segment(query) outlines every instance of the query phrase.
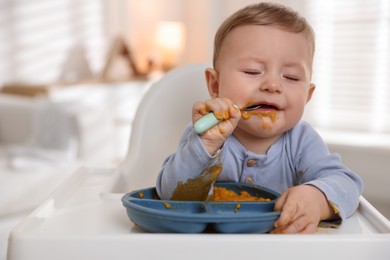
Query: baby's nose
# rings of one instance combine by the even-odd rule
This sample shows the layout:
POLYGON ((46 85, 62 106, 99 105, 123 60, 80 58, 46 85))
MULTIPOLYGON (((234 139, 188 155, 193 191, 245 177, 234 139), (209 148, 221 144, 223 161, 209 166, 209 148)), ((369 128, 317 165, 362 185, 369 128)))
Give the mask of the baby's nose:
POLYGON ((265 91, 267 91, 271 93, 281 93, 282 91, 282 87, 280 82, 276 80, 272 80, 274 81, 266 81, 260 84, 260 90, 265 91))

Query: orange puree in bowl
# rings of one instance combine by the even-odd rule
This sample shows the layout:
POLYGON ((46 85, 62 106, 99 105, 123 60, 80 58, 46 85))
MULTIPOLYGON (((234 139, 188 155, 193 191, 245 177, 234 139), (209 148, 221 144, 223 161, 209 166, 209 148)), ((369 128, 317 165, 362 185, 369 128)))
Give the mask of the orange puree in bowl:
POLYGON ((210 200, 213 201, 255 201, 266 202, 270 202, 270 198, 265 198, 253 196, 251 195, 246 191, 242 191, 238 194, 231 190, 225 189, 227 188, 218 187, 214 187, 213 190, 213 194, 210 200))

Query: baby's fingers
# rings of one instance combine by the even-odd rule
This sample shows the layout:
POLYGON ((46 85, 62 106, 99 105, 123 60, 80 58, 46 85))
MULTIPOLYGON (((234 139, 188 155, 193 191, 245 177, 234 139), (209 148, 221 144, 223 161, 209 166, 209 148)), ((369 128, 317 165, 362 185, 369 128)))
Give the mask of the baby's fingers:
POLYGON ((226 98, 218 98, 219 102, 218 102, 207 104, 205 105, 208 105, 209 110, 213 111, 214 114, 216 118, 222 121, 225 120, 229 119, 231 116, 230 110, 233 105, 232 101, 226 98))
POLYGON ((289 193, 285 192, 277 199, 277 200, 275 204, 274 210, 275 209, 277 211, 281 211, 283 207, 283 206, 285 203, 287 198, 287 194, 289 193))
POLYGON ((231 118, 233 118, 238 121, 240 118, 241 120, 241 112, 237 105, 233 104, 229 107, 229 113, 231 118))
POLYGON ((292 203, 291 200, 287 203, 286 203, 288 199, 288 193, 286 192, 281 195, 281 196, 277 201, 275 205, 275 210, 280 211, 281 211, 280 217, 275 221, 274 226, 277 228, 286 226, 293 222, 298 212, 298 206, 296 203, 292 203))
POLYGON ((204 115, 208 113, 207 106, 206 108, 206 103, 201 101, 198 101, 193 104, 192 110, 193 114, 197 114, 204 115))
POLYGON ((270 233, 283 234, 294 234, 298 233, 305 234, 313 233, 316 231, 317 223, 314 223, 304 216, 302 216, 285 226, 278 228, 277 228, 273 231, 270 233))
POLYGON ((197 101, 199 102, 195 102, 192 107, 192 119, 193 123, 194 123, 204 116, 209 113, 209 109, 206 103, 201 101, 197 101))

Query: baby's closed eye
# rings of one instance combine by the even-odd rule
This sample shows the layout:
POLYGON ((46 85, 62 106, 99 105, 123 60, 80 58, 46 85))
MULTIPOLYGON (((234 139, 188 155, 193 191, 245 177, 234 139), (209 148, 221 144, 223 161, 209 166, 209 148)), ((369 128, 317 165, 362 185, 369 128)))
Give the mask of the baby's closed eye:
POLYGON ((261 74, 261 71, 257 70, 243 70, 244 73, 250 75, 257 75, 261 74))

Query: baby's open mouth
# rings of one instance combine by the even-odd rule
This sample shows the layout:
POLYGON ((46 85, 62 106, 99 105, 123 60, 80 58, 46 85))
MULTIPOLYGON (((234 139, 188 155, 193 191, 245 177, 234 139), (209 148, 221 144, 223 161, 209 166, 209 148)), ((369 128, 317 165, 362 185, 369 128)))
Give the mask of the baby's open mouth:
POLYGON ((280 110, 276 105, 270 104, 256 104, 248 106, 243 109, 245 111, 252 111, 260 109, 263 110, 280 110))
POLYGON ((262 126, 263 129, 268 129, 272 128, 274 124, 278 117, 278 112, 282 109, 275 104, 269 103, 256 103, 258 104, 253 104, 248 106, 241 110, 242 111, 241 116, 244 120, 249 120, 252 116, 256 116, 261 118, 262 126))

